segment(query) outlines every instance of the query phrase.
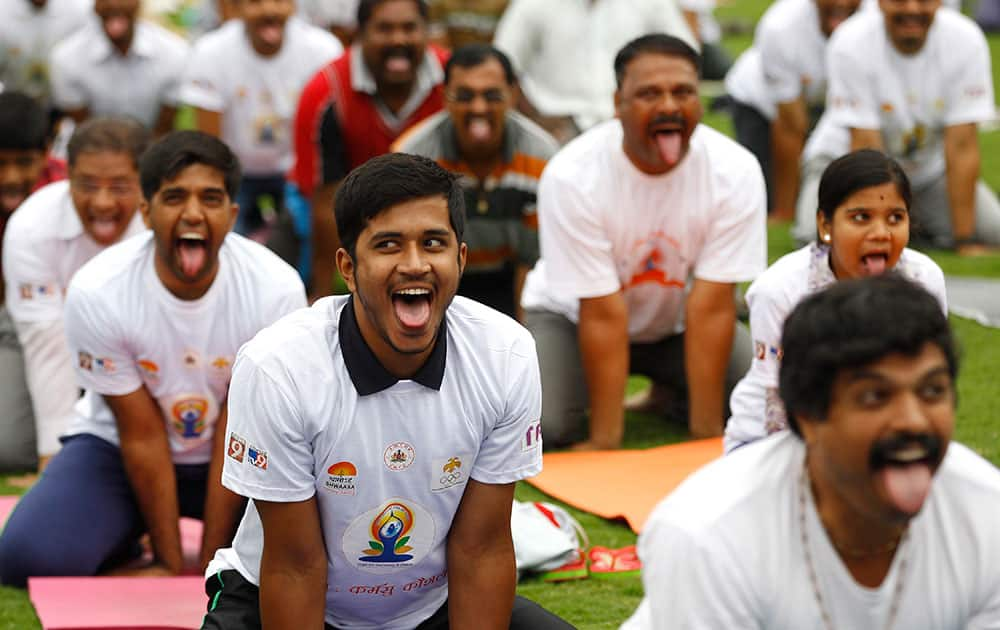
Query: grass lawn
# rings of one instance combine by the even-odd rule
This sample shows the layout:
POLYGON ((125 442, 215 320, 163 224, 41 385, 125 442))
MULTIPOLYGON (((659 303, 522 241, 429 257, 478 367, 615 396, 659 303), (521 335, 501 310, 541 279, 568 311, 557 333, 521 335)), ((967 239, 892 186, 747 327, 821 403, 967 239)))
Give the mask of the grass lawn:
MULTIPOLYGON (((958 385, 960 402, 956 438, 972 447, 995 464, 1000 465, 1000 426, 994 413, 1000 406, 1000 390, 995 384, 1000 376, 1000 330, 984 328, 972 322, 952 317, 952 322, 963 349, 963 365, 958 385)), ((642 596, 641 582, 637 576, 607 580, 592 579, 560 584, 548 584, 529 578, 519 585, 519 593, 540 603, 584 630, 616 628, 634 610, 642 596)), ((628 419, 625 443, 627 448, 641 448, 686 439, 686 431, 681 427, 669 425, 654 417, 631 414, 628 419)), ((37 619, 25 593, 17 589, 0 588, 0 630, 40 628, 37 619)), ((624 524, 608 521, 568 508, 586 529, 593 544, 616 547, 632 544, 636 538, 624 524)), ((1000 256, 964 260, 945 252, 931 252, 947 274, 1000 277, 1000 256)), ((983 176, 994 189, 1000 188, 1000 131, 981 134, 983 176)), ((765 0, 737 0, 717 12, 720 19, 753 23, 769 4, 765 0)), ((769 252, 771 261, 795 248, 786 225, 769 229, 769 252)), ((1000 37, 990 36, 990 45, 993 58, 994 85, 1000 86, 1000 37)), ((517 489, 517 498, 522 501, 547 500, 545 496, 523 482, 517 489)), ((749 45, 750 35, 727 36, 725 43, 730 52, 737 53, 749 45)), ((731 134, 729 119, 717 114, 707 114, 705 122, 731 134)), ((18 494, 19 490, 9 486, 0 476, 0 494, 18 494)), ((643 379, 635 378, 628 383, 632 391, 644 386, 643 379)))

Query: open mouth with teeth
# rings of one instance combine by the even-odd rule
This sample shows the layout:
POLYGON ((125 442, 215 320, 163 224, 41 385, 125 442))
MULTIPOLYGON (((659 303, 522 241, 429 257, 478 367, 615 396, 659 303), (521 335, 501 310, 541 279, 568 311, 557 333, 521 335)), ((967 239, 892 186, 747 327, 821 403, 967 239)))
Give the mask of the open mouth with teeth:
POLYGON ((908 515, 914 515, 920 511, 930 491, 933 472, 940 460, 941 450, 940 441, 925 436, 919 439, 908 441, 891 448, 875 448, 871 458, 871 465, 891 504, 896 510, 908 515))
POLYGON ((421 330, 427 326, 430 320, 432 293, 428 288, 405 288, 397 290, 392 293, 392 303, 396 317, 405 329, 421 330))
POLYGON ((197 277, 206 264, 208 256, 207 240, 204 235, 192 232, 184 232, 175 241, 176 258, 183 274, 190 278, 197 277))
POLYGON ((284 32, 284 21, 278 18, 269 18, 260 19, 255 26, 255 30, 258 37, 263 43, 272 48, 280 47, 282 43, 284 32))
POLYGON ((882 252, 865 254, 861 259, 863 274, 870 276, 879 275, 885 272, 887 267, 889 258, 888 253, 882 252))

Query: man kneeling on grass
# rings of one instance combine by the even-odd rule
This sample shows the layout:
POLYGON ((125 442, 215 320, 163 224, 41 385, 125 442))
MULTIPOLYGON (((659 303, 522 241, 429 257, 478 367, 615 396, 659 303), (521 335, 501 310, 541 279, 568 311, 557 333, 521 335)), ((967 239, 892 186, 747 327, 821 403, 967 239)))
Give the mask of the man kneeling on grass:
POLYGON ((800 303, 785 322, 779 388, 792 429, 749 444, 698 471, 656 508, 639 540, 646 596, 636 614, 622 627, 628 630, 663 628, 819 629, 1000 628, 1000 472, 969 449, 951 441, 955 418, 957 362, 953 338, 937 298, 895 274, 840 282, 800 303))
POLYGON ((223 485, 252 499, 230 549, 219 550, 206 573, 209 607, 204 629, 304 628, 349 628, 564 629, 572 626, 515 593, 515 559, 510 527, 514 482, 541 471, 540 382, 534 344, 529 333, 512 319, 455 293, 466 261, 463 194, 456 177, 426 158, 399 153, 374 158, 350 173, 336 194, 336 222, 342 245, 335 262, 352 295, 325 298, 264 330, 241 350, 234 368, 223 485))

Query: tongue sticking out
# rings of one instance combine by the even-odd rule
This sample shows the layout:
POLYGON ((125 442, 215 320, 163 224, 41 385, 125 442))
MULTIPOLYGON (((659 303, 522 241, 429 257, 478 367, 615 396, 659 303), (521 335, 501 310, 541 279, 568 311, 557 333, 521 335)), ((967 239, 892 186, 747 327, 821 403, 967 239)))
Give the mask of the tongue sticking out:
POLYGON ((870 276, 879 275, 885 272, 886 266, 886 256, 882 255, 868 255, 863 258, 862 261, 865 273, 870 276))
POLYGON ((118 227, 118 222, 112 218, 93 218, 90 223, 91 231, 94 238, 100 242, 105 242, 109 241, 115 237, 118 227))
POLYGON ((129 27, 129 19, 123 16, 112 16, 104 22, 105 31, 111 40, 116 40, 122 38, 127 34, 129 27))
POLYGON ((661 132, 656 134, 656 140, 661 157, 666 164, 670 166, 674 165, 680 160, 681 148, 681 134, 678 132, 661 132))
POLYGON ((271 46, 280 46, 282 42, 283 32, 283 26, 269 23, 260 26, 257 31, 260 38, 267 44, 271 46))
POLYGON ((491 132, 491 126, 488 121, 480 119, 473 119, 468 124, 468 130, 473 139, 480 141, 488 140, 491 132))
POLYGON ((412 64, 409 58, 402 56, 395 55, 388 58, 385 63, 386 70, 399 73, 404 72, 408 72, 411 68, 412 64))
POLYGON ((879 472, 891 502, 896 509, 908 515, 914 515, 919 512, 930 491, 932 476, 930 468, 926 463, 916 463, 903 465, 889 465, 879 472))
POLYGON ((425 298, 412 299, 394 298, 393 303, 395 311, 397 317, 404 326, 408 328, 422 328, 427 324, 430 318, 430 300, 425 298))
POLYGON ((189 240, 181 240, 178 246, 179 260, 182 271, 187 277, 195 277, 205 265, 207 254, 205 244, 199 241, 189 240))

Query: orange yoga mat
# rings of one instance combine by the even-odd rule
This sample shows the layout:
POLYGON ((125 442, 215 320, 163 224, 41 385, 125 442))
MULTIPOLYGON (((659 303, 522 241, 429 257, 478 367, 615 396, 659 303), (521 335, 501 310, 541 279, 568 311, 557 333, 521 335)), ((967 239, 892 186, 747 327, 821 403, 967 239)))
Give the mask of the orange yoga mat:
POLYGON ((543 492, 572 506, 608 519, 624 518, 633 531, 639 533, 654 506, 691 473, 705 464, 722 455, 723 450, 721 437, 640 450, 545 453, 542 473, 527 481, 543 492))

